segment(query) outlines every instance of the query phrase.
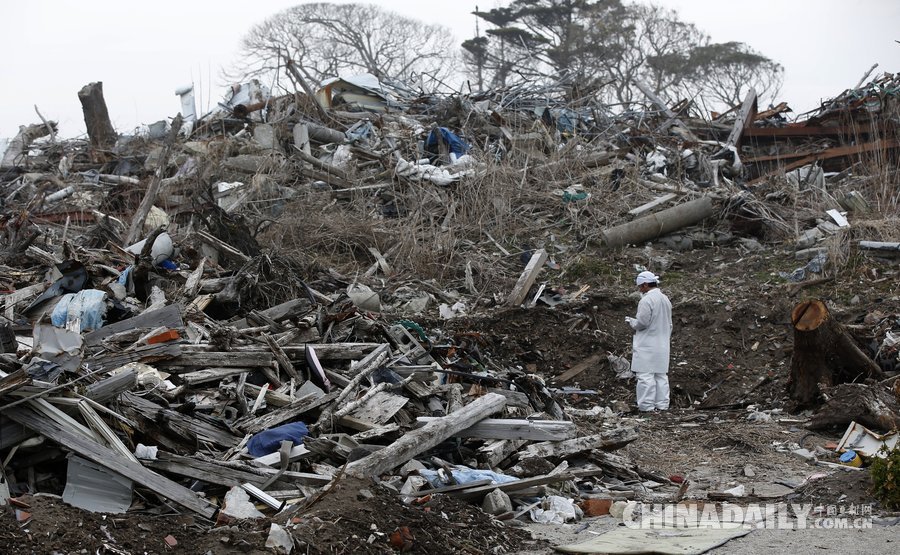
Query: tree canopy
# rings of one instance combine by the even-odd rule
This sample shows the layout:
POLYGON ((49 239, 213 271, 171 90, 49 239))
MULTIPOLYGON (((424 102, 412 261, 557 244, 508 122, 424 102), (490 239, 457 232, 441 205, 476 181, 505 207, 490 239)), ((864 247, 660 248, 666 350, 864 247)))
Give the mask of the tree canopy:
POLYGON ((479 87, 493 87, 534 79, 555 80, 570 84, 575 94, 599 94, 607 101, 628 104, 635 98, 634 80, 642 80, 661 97, 672 101, 682 97, 695 98, 714 105, 739 103, 748 89, 753 86, 761 96, 778 94, 783 73, 780 65, 742 43, 711 43, 709 37, 694 25, 681 20, 676 12, 652 4, 624 3, 620 0, 514 0, 506 6, 472 13, 488 26, 485 32, 462 43, 465 61, 479 87))
POLYGON ((282 67, 286 59, 292 59, 306 78, 316 83, 343 73, 370 73, 376 76, 406 79, 423 76, 426 81, 443 79, 453 71, 453 60, 458 49, 449 29, 438 25, 431 25, 367 4, 336 4, 321 2, 294 6, 272 16, 251 28, 241 41, 240 63, 232 72, 243 77, 265 75, 282 67))

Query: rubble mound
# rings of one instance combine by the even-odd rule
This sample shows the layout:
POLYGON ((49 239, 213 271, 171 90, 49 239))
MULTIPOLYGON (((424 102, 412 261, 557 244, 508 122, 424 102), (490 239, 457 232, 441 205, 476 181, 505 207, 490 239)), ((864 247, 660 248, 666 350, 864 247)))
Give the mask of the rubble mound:
POLYGON ((379 554, 399 551, 424 554, 459 553, 515 552, 527 548, 535 548, 538 544, 526 530, 508 526, 485 513, 479 508, 448 496, 433 496, 423 502, 410 505, 403 504, 396 491, 361 480, 345 477, 317 503, 307 510, 300 511, 291 521, 300 521, 291 527, 291 531, 302 552, 312 554, 379 554))

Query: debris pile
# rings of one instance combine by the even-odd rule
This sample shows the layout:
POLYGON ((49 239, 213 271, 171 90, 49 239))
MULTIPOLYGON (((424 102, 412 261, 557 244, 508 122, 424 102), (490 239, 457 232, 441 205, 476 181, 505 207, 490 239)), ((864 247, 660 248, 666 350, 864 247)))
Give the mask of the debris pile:
MULTIPOLYGON (((900 250, 887 208, 896 209, 898 78, 888 74, 830 100, 802 122, 787 123, 785 104, 760 112, 752 90, 742 105, 709 121, 697 118, 688 102, 670 108, 648 91, 647 111, 618 113, 594 102, 568 103, 562 87, 514 88, 467 95, 434 95, 366 76, 330 81, 314 94, 294 70, 294 80, 309 93, 274 97, 256 81, 233 87, 212 113, 197 115, 189 87, 180 90, 182 114, 128 137, 111 129, 99 82, 81 89, 88 140, 59 140, 54 122, 23 126, 0 154, 2 306, 0 380, 0 505, 28 493, 57 492, 67 504, 100 513, 184 511, 227 528, 265 519, 266 546, 289 553, 295 544, 311 552, 517 548, 529 540, 501 523, 522 518, 559 524, 608 513, 616 500, 681 501, 687 482, 636 464, 622 449, 640 437, 625 410, 579 403, 597 391, 565 385, 597 367, 627 379, 627 358, 594 352, 557 371, 496 355, 491 338, 465 327, 467 316, 495 311, 579 307, 565 324, 570 333, 612 334, 591 308, 584 250, 648 245, 644 263, 658 271, 676 270, 671 254, 709 246, 735 246, 749 253, 784 244, 805 265, 784 277, 799 290, 828 280, 818 277, 847 244, 885 258, 900 250), (335 499, 374 506, 364 525, 341 526, 335 499), (444 503, 461 515, 473 504, 462 536, 436 531, 444 503), (323 521, 335 535, 330 546, 315 545, 323 521)), ((900 321, 887 312, 872 322, 878 352, 855 351, 843 367, 828 369, 815 362, 816 346, 834 336, 849 346, 856 340, 822 306, 807 303, 794 310, 795 333, 820 333, 794 361, 792 397, 806 407, 846 398, 851 387, 881 403, 879 414, 847 413, 825 425, 865 424, 885 429, 900 420, 885 379, 897 374, 900 321), (860 360, 867 361, 869 384, 851 383, 860 360), (811 369, 844 375, 823 382, 811 369)))

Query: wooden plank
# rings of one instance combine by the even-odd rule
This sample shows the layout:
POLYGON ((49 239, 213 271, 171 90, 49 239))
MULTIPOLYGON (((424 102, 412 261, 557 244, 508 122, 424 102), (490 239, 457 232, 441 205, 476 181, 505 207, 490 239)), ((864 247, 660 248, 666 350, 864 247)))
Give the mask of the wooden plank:
POLYGON ((28 385, 31 385, 33 381, 31 377, 25 372, 24 368, 21 368, 0 379, 0 397, 6 394, 28 385))
POLYGON ((675 193, 668 193, 640 206, 628 211, 628 214, 632 216, 639 216, 656 208, 678 197, 675 193))
MULTIPOLYGON (((275 321, 279 321, 298 311, 307 309, 311 307, 310 301, 305 298, 301 298, 288 301, 260 311, 260 314, 275 321)), ((245 317, 230 324, 240 329, 246 328, 250 325, 245 317)))
POLYGON ((462 490, 453 494, 455 496, 461 497, 465 499, 477 498, 497 489, 508 493, 523 490, 527 488, 571 480, 577 478, 594 476, 602 474, 603 470, 599 469, 591 469, 571 471, 564 473, 532 477, 509 482, 490 484, 462 490))
POLYGON ((164 407, 145 398, 126 391, 120 397, 120 405, 124 411, 131 411, 136 417, 140 417, 153 422, 165 422, 165 426, 173 432, 184 438, 196 437, 198 441, 208 442, 228 449, 234 447, 241 439, 222 427, 198 416, 192 417, 164 407))
MULTIPOLYGON (((280 452, 275 452, 253 459, 254 462, 260 464, 268 466, 275 466, 280 464, 281 460, 280 452)), ((288 455, 289 462, 293 462, 301 458, 308 456, 311 452, 302 444, 300 445, 294 445, 288 455)))
POLYGON ((251 258, 241 251, 210 234, 204 231, 196 231, 197 234, 203 242, 223 253, 241 262, 247 263, 251 258))
POLYGON ((366 400, 364 404, 355 408, 348 413, 349 416, 378 425, 385 424, 401 409, 406 405, 409 400, 408 398, 385 391, 379 391, 366 400))
POLYGON ((208 368, 201 370, 178 375, 184 384, 193 385, 214 381, 218 381, 226 377, 238 375, 247 372, 253 372, 253 368, 245 368, 236 367, 232 368, 208 368))
POLYGON ((604 357, 600 354, 593 354, 575 365, 565 372, 553 379, 558 383, 563 383, 577 376, 589 368, 596 366, 604 357))
POLYGON ((524 440, 496 440, 485 444, 479 450, 479 459, 486 463, 491 468, 495 467, 514 453, 527 442, 524 440))
POLYGON ((193 352, 182 350, 181 355, 158 366, 163 367, 175 366, 186 367, 197 367, 208 368, 212 367, 225 368, 249 368, 264 367, 275 368, 275 359, 271 352, 267 351, 245 352, 193 352))
MULTIPOLYGON (((507 399, 507 407, 516 408, 522 408, 528 410, 534 410, 528 395, 520 391, 515 391, 507 389, 489 387, 486 392, 501 394, 507 399)), ((460 401, 459 405, 462 405, 460 395, 460 401)), ((451 392, 451 396, 456 395, 451 392)), ((453 407, 448 405, 448 409, 453 407)), ((453 412, 453 410, 448 410, 448 412, 453 412)))
POLYGON ((212 519, 218 509, 199 497, 191 490, 155 473, 140 464, 129 461, 91 439, 65 429, 57 423, 42 416, 30 407, 21 407, 6 413, 9 418, 54 441, 66 449, 70 450, 87 459, 129 479, 170 500, 199 514, 208 519, 212 519))
POLYGON ((734 125, 726 142, 728 145, 740 148, 741 142, 744 136, 745 130, 749 128, 754 120, 758 110, 757 103, 757 93, 752 86, 749 90, 735 119, 734 125))
POLYGON ((19 289, 7 295, 0 297, 0 301, 3 301, 4 311, 5 317, 10 321, 15 321, 15 309, 16 305, 37 295, 42 292, 46 287, 44 283, 40 283, 19 289))
POLYGON ((276 407, 282 407, 290 405, 294 400, 288 395, 272 390, 267 387, 265 388, 252 384, 246 383, 244 387, 246 392, 252 397, 256 398, 264 388, 265 390, 265 394, 264 399, 267 406, 276 407))
MULTIPOLYGON (((468 428, 455 433, 453 437, 487 439, 498 439, 542 441, 560 441, 573 438, 578 434, 575 422, 563 421, 514 419, 495 419, 487 418, 468 428)), ((416 422, 427 423, 439 419, 439 417, 418 417, 416 422)))
POLYGON ((262 338, 270 348, 279 368, 291 377, 298 381, 302 381, 303 379, 294 367, 283 350, 269 334, 262 334, 262 338))
POLYGON ((160 344, 149 345, 136 348, 133 350, 92 357, 85 360, 86 365, 90 367, 91 371, 95 371, 103 369, 112 370, 122 366, 131 362, 154 363, 158 363, 178 357, 181 352, 179 344, 169 342, 160 344))
POLYGON ((624 427, 593 435, 556 442, 547 442, 531 444, 519 452, 519 459, 536 458, 563 457, 596 449, 614 449, 619 448, 637 439, 638 433, 634 428, 624 427))
POLYGON ((492 483, 492 479, 483 479, 461 484, 457 484, 409 493, 402 493, 396 494, 402 497, 423 497, 429 495, 453 492, 488 485, 492 483))
POLYGON ((506 303, 511 306, 518 306, 523 303, 529 290, 535 281, 539 272, 542 268, 548 257, 547 252, 543 249, 538 249, 532 256, 509 296, 506 303))
MULTIPOLYGON (((160 452, 158 460, 146 462, 147 466, 158 470, 215 484, 231 487, 245 483, 261 486, 279 472, 274 468, 259 468, 240 463, 232 462, 225 464, 216 461, 160 452)), ((294 487, 298 484, 321 486, 331 481, 331 477, 308 473, 286 471, 271 485, 275 487, 286 488, 294 487)))
POLYGON ((104 338, 119 332, 137 329, 154 329, 160 327, 165 327, 171 329, 184 329, 184 324, 181 314, 182 309, 179 305, 174 304, 152 311, 143 313, 132 318, 105 325, 99 329, 90 332, 84 335, 84 343, 90 347, 99 344, 104 338))
POLYGON ((339 392, 334 392, 317 398, 313 395, 308 395, 296 400, 289 405, 270 412, 268 414, 250 419, 236 422, 236 427, 246 433, 255 433, 279 425, 300 415, 315 409, 333 400, 338 396, 339 392))
POLYGON ((395 467, 403 464, 420 453, 437 445, 459 431, 470 427, 481 420, 503 409, 506 403, 504 396, 493 393, 489 393, 451 414, 431 422, 421 428, 408 432, 392 444, 348 465, 346 470, 349 474, 360 477, 376 476, 395 467))

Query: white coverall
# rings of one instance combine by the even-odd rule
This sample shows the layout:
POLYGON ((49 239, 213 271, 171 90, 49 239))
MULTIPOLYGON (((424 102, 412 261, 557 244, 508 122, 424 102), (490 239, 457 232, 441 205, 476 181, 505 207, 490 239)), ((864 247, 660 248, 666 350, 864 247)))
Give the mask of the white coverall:
POLYGON ((654 287, 642 295, 635 318, 627 320, 635 332, 633 340, 632 371, 636 374, 637 384, 636 388, 638 409, 642 411, 659 410, 667 410, 669 406, 669 387, 667 373, 669 368, 670 348, 670 340, 672 329, 671 302, 659 289, 654 287))

